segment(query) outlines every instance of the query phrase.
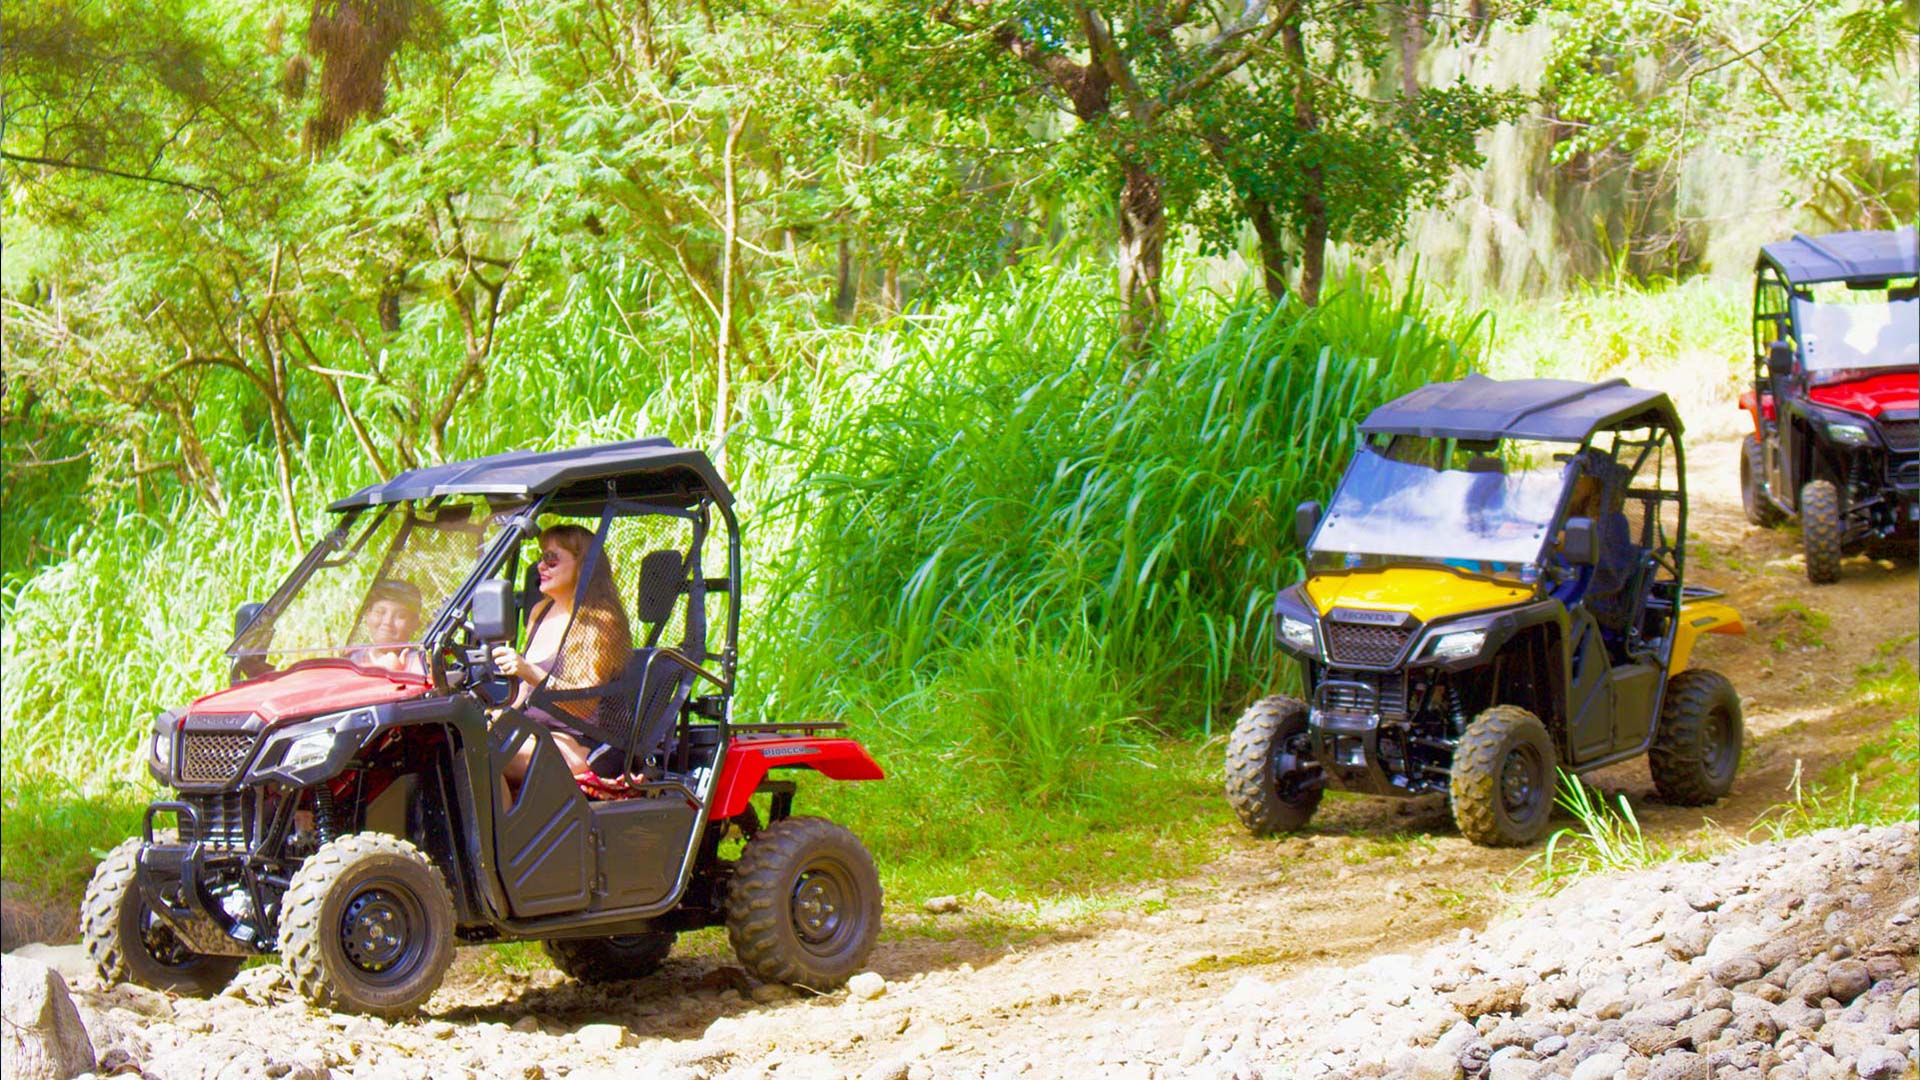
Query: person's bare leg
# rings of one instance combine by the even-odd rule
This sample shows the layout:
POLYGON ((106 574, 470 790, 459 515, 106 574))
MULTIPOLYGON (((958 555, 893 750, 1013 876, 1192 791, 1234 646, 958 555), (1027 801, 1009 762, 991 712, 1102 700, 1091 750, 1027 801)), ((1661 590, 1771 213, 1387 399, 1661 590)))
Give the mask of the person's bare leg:
POLYGON ((501 803, 504 812, 511 809, 516 800, 516 795, 523 782, 530 765, 534 743, 529 738, 502 768, 500 779, 501 803))
POLYGON ((590 771, 588 760, 591 752, 590 748, 568 735, 555 731, 551 736, 571 772, 577 774, 583 771, 590 771))

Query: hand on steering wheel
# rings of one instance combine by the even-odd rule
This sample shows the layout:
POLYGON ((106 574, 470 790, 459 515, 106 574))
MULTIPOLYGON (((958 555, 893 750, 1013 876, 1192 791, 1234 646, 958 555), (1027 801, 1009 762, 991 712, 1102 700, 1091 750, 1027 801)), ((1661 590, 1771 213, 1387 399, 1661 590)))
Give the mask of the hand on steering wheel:
POLYGON ((524 655, 511 645, 503 643, 492 646, 490 653, 491 661, 496 671, 507 677, 523 679, 527 677, 530 667, 524 655))

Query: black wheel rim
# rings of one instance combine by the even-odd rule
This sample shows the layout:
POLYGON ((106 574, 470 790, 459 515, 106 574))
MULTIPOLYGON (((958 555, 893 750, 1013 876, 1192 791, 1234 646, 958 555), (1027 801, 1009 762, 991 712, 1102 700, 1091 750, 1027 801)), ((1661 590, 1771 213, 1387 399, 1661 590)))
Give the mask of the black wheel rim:
POLYGON ((379 985, 392 985, 404 982, 420 968, 428 950, 425 913, 413 891, 401 882, 383 878, 360 883, 350 894, 342 910, 339 930, 341 945, 348 961, 366 981, 379 985))
POLYGON ((171 968, 185 967, 197 956, 189 950, 173 930, 162 921, 142 903, 138 914, 139 921, 140 944, 148 956, 158 963, 171 968))
POLYGON ((1309 794, 1305 786, 1311 775, 1302 760, 1302 755, 1296 751, 1296 740, 1282 740, 1275 752, 1270 755, 1269 765, 1271 773, 1270 781, 1276 796, 1283 804, 1298 805, 1307 800, 1309 794))
POLYGON ((848 868, 836 861, 822 858, 809 863, 797 877, 790 898, 790 917, 795 934, 803 949, 816 957, 833 957, 844 951, 858 938, 864 915, 860 903, 859 891, 848 868))
POLYGON ((1545 775, 1544 762, 1535 747, 1523 744, 1510 748, 1503 761, 1500 778, 1500 798, 1502 807, 1511 821, 1524 822, 1531 820, 1542 803, 1545 789, 1545 775))
POLYGON ((1707 715, 1702 725, 1703 753, 1703 763, 1708 776, 1715 781, 1723 781, 1730 775, 1736 756, 1730 733, 1731 723, 1723 710, 1716 709, 1707 715))

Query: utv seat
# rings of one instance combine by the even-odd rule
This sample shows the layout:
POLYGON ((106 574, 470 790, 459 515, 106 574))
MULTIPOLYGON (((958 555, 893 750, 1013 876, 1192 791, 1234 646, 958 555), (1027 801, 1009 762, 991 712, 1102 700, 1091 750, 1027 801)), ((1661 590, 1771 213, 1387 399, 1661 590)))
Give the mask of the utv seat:
POLYGON ((596 800, 623 798, 639 793, 638 781, 658 780, 664 772, 671 741, 698 676, 673 656, 675 652, 697 663, 706 660, 705 581, 700 576, 697 538, 690 556, 672 548, 650 551, 641 561, 635 611, 639 622, 649 627, 645 645, 632 650, 618 679, 598 689, 594 727, 603 743, 573 777, 585 795, 596 800), (658 641, 684 595, 687 599, 683 633, 677 649, 662 648, 658 641))

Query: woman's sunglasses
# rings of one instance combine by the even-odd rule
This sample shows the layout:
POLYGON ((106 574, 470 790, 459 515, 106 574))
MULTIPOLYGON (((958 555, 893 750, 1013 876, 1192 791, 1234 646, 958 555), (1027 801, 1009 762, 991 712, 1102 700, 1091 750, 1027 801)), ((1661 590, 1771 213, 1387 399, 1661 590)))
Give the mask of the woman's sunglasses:
POLYGON ((540 566, 552 567, 556 566, 561 562, 563 557, 561 553, 557 551, 544 551, 541 555, 539 561, 540 566))

